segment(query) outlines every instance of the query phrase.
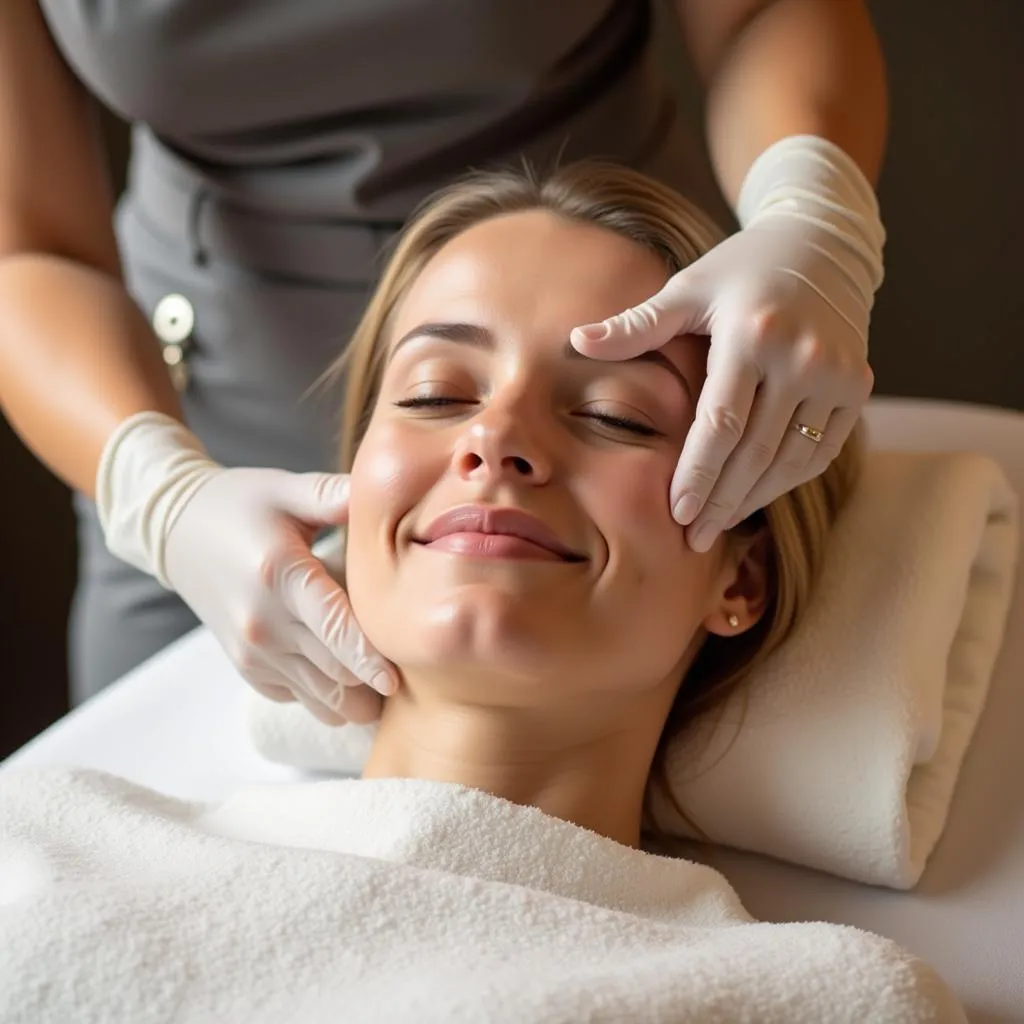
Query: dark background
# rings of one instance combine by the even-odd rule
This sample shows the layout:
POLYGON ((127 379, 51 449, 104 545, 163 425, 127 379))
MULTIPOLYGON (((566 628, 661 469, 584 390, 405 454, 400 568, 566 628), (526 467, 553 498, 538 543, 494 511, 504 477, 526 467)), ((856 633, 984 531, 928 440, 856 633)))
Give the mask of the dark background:
MULTIPOLYGON (((1024 265, 1019 248, 1024 241, 1024 160, 1021 115, 1024 81, 1024 0, 877 0, 871 5, 888 62, 891 93, 891 137, 879 194, 888 231, 887 276, 872 317, 871 356, 878 394, 934 397, 1024 409, 1024 265)), ((18 746, 67 710, 65 625, 75 574, 75 539, 68 492, 30 456, 0 417, 0 758, 18 746)), ((693 108, 678 40, 663 28, 662 48, 693 108)), ((106 123, 114 176, 120 181, 127 146, 122 125, 106 123)))

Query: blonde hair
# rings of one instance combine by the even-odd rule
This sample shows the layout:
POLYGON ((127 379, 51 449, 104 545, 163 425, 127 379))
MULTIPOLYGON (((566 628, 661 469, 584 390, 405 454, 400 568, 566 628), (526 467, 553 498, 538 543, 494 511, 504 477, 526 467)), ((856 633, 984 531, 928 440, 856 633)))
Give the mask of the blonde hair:
MULTIPOLYGON (((462 180, 429 200, 403 232, 347 349, 329 373, 345 375, 340 470, 348 473, 374 408, 381 381, 389 324, 394 312, 428 261, 448 242, 471 227, 493 217, 528 210, 546 210, 570 220, 600 227, 626 238, 663 258, 668 276, 695 261, 721 239, 721 232, 698 208, 671 189, 639 173, 614 164, 587 162, 562 167, 543 177, 511 170, 478 174, 462 180)), ((787 639, 807 608, 820 568, 828 534, 855 481, 860 462, 860 437, 856 432, 820 477, 800 485, 739 525, 730 533, 748 536, 766 528, 770 536, 768 605, 758 623, 741 635, 727 638, 709 635, 686 674, 667 719, 651 766, 650 783, 659 787, 686 821, 690 821, 670 791, 665 760, 667 746, 702 716, 723 704, 765 659, 787 639)))

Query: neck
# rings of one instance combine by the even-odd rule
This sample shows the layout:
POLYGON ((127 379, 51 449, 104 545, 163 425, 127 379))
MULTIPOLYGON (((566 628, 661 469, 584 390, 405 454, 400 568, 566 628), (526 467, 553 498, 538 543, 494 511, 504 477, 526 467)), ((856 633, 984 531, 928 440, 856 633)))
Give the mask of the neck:
POLYGON ((560 707, 531 708, 487 706, 439 694, 451 689, 408 677, 398 694, 386 700, 377 736, 362 778, 417 778, 456 783, 524 805, 529 805, 631 847, 639 847, 644 797, 652 758, 675 688, 660 687, 597 707, 596 695, 577 690, 577 700, 560 707))

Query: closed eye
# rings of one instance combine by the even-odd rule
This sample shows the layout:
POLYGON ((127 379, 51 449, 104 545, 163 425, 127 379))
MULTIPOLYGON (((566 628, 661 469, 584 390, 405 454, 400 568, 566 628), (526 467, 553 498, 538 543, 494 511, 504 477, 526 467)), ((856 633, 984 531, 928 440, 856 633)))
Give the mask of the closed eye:
POLYGON ((663 436, 659 431, 650 426, 628 418, 602 413, 585 412, 578 415, 597 421, 610 428, 625 431, 642 437, 652 437, 663 436))
POLYGON ((462 405, 473 404, 470 400, 445 396, 416 396, 399 400, 393 403, 396 407, 413 409, 422 408, 438 408, 456 405, 462 405))
MULTIPOLYGON (((582 418, 591 419, 607 427, 644 437, 664 436, 659 431, 648 425, 629 418, 605 413, 586 412, 577 414, 582 418)), ((410 409, 436 409, 454 406, 474 404, 471 400, 447 396, 414 396, 393 402, 396 407, 410 409)))

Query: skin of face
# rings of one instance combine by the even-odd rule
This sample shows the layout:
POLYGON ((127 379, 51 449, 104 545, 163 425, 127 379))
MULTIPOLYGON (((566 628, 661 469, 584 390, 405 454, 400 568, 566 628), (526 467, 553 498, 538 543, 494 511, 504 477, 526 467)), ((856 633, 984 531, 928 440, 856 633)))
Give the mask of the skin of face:
POLYGON ((572 353, 567 337, 575 324, 598 321, 655 294, 669 275, 659 256, 612 232, 539 210, 500 216, 476 225, 446 244, 429 262, 398 307, 386 340, 389 352, 379 396, 352 469, 346 581, 355 615, 369 640, 402 671, 407 688, 466 707, 567 710, 599 704, 615 714, 643 707, 655 723, 663 718, 705 629, 725 633, 730 612, 748 624, 756 617, 760 586, 721 540, 708 554, 694 554, 670 513, 669 483, 705 377, 707 340, 690 337, 675 338, 656 356, 621 363, 589 360, 572 353), (574 556, 569 560, 523 546, 511 556, 485 557, 447 542, 423 543, 437 517, 464 505, 521 510, 541 521, 574 556))

